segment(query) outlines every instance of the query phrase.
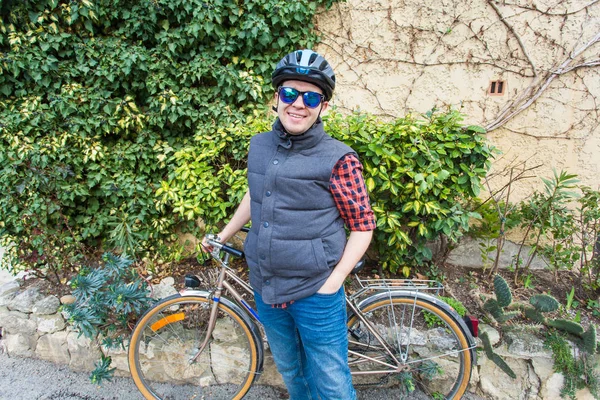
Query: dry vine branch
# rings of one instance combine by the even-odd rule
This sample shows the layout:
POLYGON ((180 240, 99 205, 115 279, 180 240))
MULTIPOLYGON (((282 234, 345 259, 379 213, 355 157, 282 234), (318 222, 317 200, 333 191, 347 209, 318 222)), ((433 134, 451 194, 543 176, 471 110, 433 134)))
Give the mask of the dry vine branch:
POLYGON ((550 16, 564 16, 573 15, 585 10, 586 10, 593 5, 599 2, 600 0, 594 0, 574 11, 566 11, 563 13, 553 13, 549 12, 550 8, 546 11, 544 11, 535 6, 525 6, 514 3, 503 2, 502 4, 508 6, 512 6, 527 10, 539 12, 539 13, 550 16))
MULTIPOLYGON (((557 82, 556 78, 570 74, 584 85, 580 95, 594 104, 598 103, 594 90, 583 82, 584 75, 576 72, 600 67, 600 58, 597 54, 583 58, 584 53, 598 43, 600 33, 580 47, 576 47, 559 63, 552 67, 537 59, 533 48, 543 46, 550 52, 568 51, 564 46, 564 35, 579 35, 578 41, 592 29, 598 29, 598 23, 594 20, 600 0, 590 0, 575 9, 558 12, 554 10, 570 7, 559 1, 541 8, 531 0, 524 6, 513 0, 480 0, 478 13, 473 15, 471 2, 466 1, 437 6, 424 4, 418 9, 409 9, 419 18, 426 16, 423 24, 419 20, 402 18, 408 7, 415 7, 417 2, 388 1, 356 2, 352 6, 336 4, 331 12, 336 13, 341 23, 338 28, 323 32, 322 46, 327 46, 338 55, 340 60, 355 76, 355 87, 364 90, 377 109, 376 114, 395 117, 400 108, 408 112, 415 102, 413 95, 419 91, 421 77, 431 75, 428 69, 457 66, 465 70, 479 72, 483 67, 497 75, 515 75, 519 78, 533 78, 530 85, 519 91, 496 112, 480 123, 490 132, 503 126, 532 105, 542 96, 546 97, 549 88, 557 82), (386 72, 386 63, 394 71, 409 71, 405 81, 397 83, 402 97, 384 101, 383 92, 369 83, 371 78, 367 73, 386 72), (375 23, 366 25, 356 32, 348 23, 348 10, 358 13, 367 22, 366 14, 373 13, 375 23), (559 36, 549 33, 535 21, 542 18, 554 20, 559 28, 559 36), (499 25, 506 35, 506 40, 497 47, 492 44, 498 42, 499 25), (372 40, 387 32, 392 39, 389 43, 372 40), (581 25, 573 30, 573 21, 580 21, 581 25), (495 13, 480 14, 491 7, 495 13), (454 30, 462 32, 462 36, 452 36, 454 30), (507 14, 506 7, 513 10, 507 14)), ((582 112, 587 130, 590 118, 600 122, 600 115, 571 102, 562 104, 582 112)), ((485 109, 489 99, 478 100, 479 108, 485 109)), ((563 138, 564 133, 557 133, 543 138, 563 138)), ((583 128, 581 122, 570 125, 574 130, 576 125, 583 128)), ((576 90, 565 84, 562 89, 576 90)), ((559 97, 547 100, 561 102, 559 97)), ((512 129, 518 133, 523 129, 512 129)))
POLYGON ((585 51, 600 41, 600 32, 598 32, 589 42, 572 52, 561 64, 558 68, 553 71, 548 71, 544 76, 540 76, 518 97, 514 100, 508 103, 498 116, 492 122, 488 123, 485 127, 488 132, 495 130, 526 109, 538 99, 549 86, 555 78, 568 72, 585 66, 581 64, 570 66, 570 64, 585 51))
POLYGON ((500 20, 516 39, 522 51, 530 65, 532 70, 533 76, 536 77, 537 73, 536 67, 534 63, 528 53, 524 44, 520 37, 512 26, 508 22, 494 2, 494 0, 488 0, 488 4, 492 7, 497 15, 500 19, 500 20))

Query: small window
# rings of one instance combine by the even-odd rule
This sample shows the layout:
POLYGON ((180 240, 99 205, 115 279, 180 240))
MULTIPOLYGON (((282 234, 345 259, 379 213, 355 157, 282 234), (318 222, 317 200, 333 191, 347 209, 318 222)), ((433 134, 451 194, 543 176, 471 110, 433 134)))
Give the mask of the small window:
POLYGON ((491 96, 502 96, 505 94, 506 90, 506 82, 502 80, 496 80, 490 82, 488 93, 491 96))

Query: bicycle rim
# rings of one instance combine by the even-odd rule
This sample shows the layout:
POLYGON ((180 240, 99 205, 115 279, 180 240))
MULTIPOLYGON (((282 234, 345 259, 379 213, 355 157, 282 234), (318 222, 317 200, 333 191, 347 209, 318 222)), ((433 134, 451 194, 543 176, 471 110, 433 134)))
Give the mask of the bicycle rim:
POLYGON ((199 348, 205 338, 211 305, 208 299, 198 296, 182 296, 176 295, 160 302, 140 319, 133 332, 129 350, 129 364, 131 373, 135 383, 146 399, 241 399, 250 388, 257 373, 258 365, 257 344, 247 323, 232 309, 220 302, 217 322, 208 344, 199 355, 199 348))
POLYGON ((356 316, 351 316, 348 323, 349 329, 349 363, 353 372, 355 386, 372 385, 394 387, 409 398, 459 399, 466 390, 470 379, 472 359, 467 338, 453 317, 435 305, 427 301, 410 297, 392 297, 388 299, 380 299, 371 303, 367 301, 361 310, 373 327, 382 337, 401 365, 400 371, 392 367, 396 364, 377 339, 356 316))

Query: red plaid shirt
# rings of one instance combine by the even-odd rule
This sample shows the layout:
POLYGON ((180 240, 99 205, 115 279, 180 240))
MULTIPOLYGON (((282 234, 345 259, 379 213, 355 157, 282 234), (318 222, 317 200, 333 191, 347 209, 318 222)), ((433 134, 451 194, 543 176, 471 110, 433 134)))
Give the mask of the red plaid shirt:
POLYGON ((347 154, 338 161, 334 167, 332 173, 330 180, 330 189, 342 218, 345 222, 346 226, 352 231, 370 231, 376 229, 376 223, 374 215, 369 203, 369 199, 365 183, 362 175, 363 167, 355 155, 351 154, 347 154))

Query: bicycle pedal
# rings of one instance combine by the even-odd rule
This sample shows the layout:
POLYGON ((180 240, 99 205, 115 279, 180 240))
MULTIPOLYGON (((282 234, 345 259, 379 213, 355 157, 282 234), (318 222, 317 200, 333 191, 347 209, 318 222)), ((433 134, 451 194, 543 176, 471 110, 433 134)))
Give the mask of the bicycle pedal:
POLYGON ((200 286, 200 279, 194 275, 189 274, 185 276, 184 280, 184 284, 186 288, 196 288, 200 286))

